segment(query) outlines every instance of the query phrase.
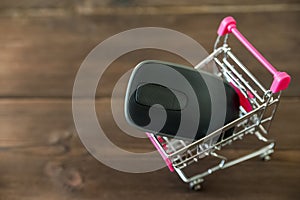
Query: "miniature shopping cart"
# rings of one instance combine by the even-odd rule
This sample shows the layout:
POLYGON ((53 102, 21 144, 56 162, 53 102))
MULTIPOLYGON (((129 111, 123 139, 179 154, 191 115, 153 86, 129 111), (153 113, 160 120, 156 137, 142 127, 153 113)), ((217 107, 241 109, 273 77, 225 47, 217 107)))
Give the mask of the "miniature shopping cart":
POLYGON ((237 29, 235 20, 231 17, 226 17, 221 23, 218 30, 218 36, 214 47, 214 51, 193 69, 175 64, 158 61, 144 61, 135 68, 130 79, 125 100, 125 113, 127 121, 132 125, 145 131, 147 135, 162 157, 171 171, 176 171, 182 180, 190 185, 190 189, 199 190, 205 177, 218 170, 227 168, 257 156, 269 161, 271 155, 274 151, 274 142, 266 137, 279 102, 281 92, 287 88, 291 78, 287 73, 277 71, 247 40, 237 29), (233 53, 227 42, 230 33, 234 35, 274 77, 270 89, 266 89, 263 85, 233 53), (245 139, 250 135, 265 143, 264 147, 241 157, 230 159, 222 154, 222 149, 238 140, 245 139), (208 157, 213 157, 219 160, 217 164, 198 174, 188 177, 184 171, 188 166, 201 164, 208 157), (211 128, 211 124, 216 123, 212 120, 214 113, 211 111, 214 103, 223 104, 223 121, 211 128), (218 69, 218 73, 212 74, 201 71, 201 68, 211 62, 215 62, 218 69), (180 128, 181 121, 196 123, 196 129, 192 130, 192 125, 180 128), (163 124, 154 120, 165 114, 163 124), (214 92, 218 96, 214 102, 210 99, 214 92), (194 113, 198 110, 203 111, 198 115, 194 113), (216 92, 219 85, 221 89, 216 92), (220 40, 224 41, 220 46, 220 40), (188 84, 184 83, 186 79, 188 84), (187 121, 183 116, 187 117, 187 121))

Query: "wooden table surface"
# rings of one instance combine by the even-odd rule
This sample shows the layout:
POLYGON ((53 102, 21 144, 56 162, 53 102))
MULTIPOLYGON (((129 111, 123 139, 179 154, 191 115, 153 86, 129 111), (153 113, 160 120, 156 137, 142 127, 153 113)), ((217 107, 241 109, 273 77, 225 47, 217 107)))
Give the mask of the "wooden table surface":
MULTIPOLYGON (((300 130, 299 126, 300 108, 300 69, 299 65, 300 37, 300 5, 298 0, 264 0, 244 1, 232 0, 226 1, 214 0, 192 1, 175 0, 171 1, 145 0, 59 0, 47 1, 25 0, 0 1, 0 131, 0 200, 71 199, 93 200, 100 199, 219 199, 300 199, 300 130), (113 35, 132 28, 152 26, 170 28, 189 35, 204 46, 210 52, 216 37, 216 30, 221 19, 228 15, 232 15, 237 19, 239 28, 256 47, 277 67, 282 71, 287 71, 292 77, 292 83, 284 93, 276 116, 271 128, 269 137, 276 140, 276 150, 270 162, 263 162, 257 158, 250 160, 239 165, 213 174, 205 179, 204 187, 201 192, 192 192, 176 175, 169 172, 166 168, 153 172, 141 174, 130 174, 111 169, 98 161, 88 153, 80 141, 75 128, 72 113, 72 89, 76 73, 87 54, 100 42, 113 35)), ((185 61, 173 54, 159 50, 147 49, 132 52, 120 57, 109 67, 100 81, 97 93, 96 108, 100 123, 108 136, 114 143, 122 148, 137 152, 154 150, 149 141, 126 136, 114 122, 111 112, 111 94, 115 84, 122 75, 142 60, 153 59, 184 63, 185 61)), ((234 50, 240 52, 240 57, 255 75, 266 83, 272 79, 243 49, 240 44, 233 40, 234 50)), ((227 155, 234 156, 249 152, 257 144, 254 139, 245 140, 224 150, 227 155)), ((126 159, 112 154, 113 159, 126 159)))

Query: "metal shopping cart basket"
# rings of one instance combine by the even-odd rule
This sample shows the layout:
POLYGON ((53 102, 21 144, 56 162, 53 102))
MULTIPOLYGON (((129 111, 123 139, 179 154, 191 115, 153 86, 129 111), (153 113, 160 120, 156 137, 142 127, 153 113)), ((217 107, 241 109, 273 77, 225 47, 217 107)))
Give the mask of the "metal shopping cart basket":
POLYGON ((132 125, 146 131, 147 135, 162 157, 171 171, 175 171, 184 182, 188 183, 191 189, 199 190, 205 177, 218 170, 224 169, 258 156, 266 160, 270 159, 270 155, 274 152, 274 141, 266 138, 279 101, 281 92, 287 88, 291 78, 287 73, 277 71, 247 40, 236 28, 236 21, 231 17, 225 17, 218 28, 218 36, 214 47, 214 51, 193 69, 178 65, 159 61, 144 61, 135 68, 131 76, 128 86, 125 101, 125 115, 128 122, 132 125), (230 34, 234 35, 273 76, 273 80, 270 89, 266 89, 263 85, 233 53, 227 41, 230 34), (250 135, 265 143, 264 147, 241 157, 230 159, 222 154, 222 149, 226 146, 249 135, 250 135), (212 114, 212 103, 209 99, 214 92, 219 95, 223 92, 223 103, 225 108, 224 119, 222 123, 210 129, 212 114), (213 157, 220 160, 217 165, 213 166, 198 174, 188 177, 184 171, 190 165, 201 164, 206 157, 213 157), (213 61, 217 64, 218 71, 214 76, 198 69, 213 61), (192 130, 193 134, 189 133, 191 127, 187 126, 180 129, 179 125, 184 119, 182 115, 188 117, 186 121, 197 124, 197 130, 192 130), (159 121, 151 120, 151 115, 154 119, 166 113, 162 126, 159 121), (199 118, 193 112, 193 108, 198 106, 201 111, 199 118), (189 85, 183 84, 182 78, 188 80, 189 85), (221 86, 222 90, 216 92, 216 85, 221 86), (187 115, 182 112, 191 108, 187 115), (171 80, 166 81, 170 76, 171 80))

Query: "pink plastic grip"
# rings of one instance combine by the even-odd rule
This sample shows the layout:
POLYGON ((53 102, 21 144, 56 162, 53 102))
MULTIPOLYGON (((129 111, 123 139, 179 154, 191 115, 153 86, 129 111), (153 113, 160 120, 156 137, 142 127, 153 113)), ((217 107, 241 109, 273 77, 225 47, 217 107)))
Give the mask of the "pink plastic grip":
POLYGON ((167 157, 165 155, 162 151, 160 147, 158 145, 154 139, 151 135, 151 133, 147 133, 146 131, 146 134, 152 143, 158 151, 168 167, 171 172, 174 172, 174 170, 171 160, 167 157))
POLYGON ((284 90, 288 87, 291 80, 291 78, 286 72, 282 72, 278 71, 262 56, 260 52, 258 52, 256 48, 240 33, 236 27, 236 22, 234 18, 230 16, 223 19, 218 29, 218 36, 222 36, 226 34, 232 33, 254 56, 273 76, 273 81, 270 90, 274 93, 284 90))

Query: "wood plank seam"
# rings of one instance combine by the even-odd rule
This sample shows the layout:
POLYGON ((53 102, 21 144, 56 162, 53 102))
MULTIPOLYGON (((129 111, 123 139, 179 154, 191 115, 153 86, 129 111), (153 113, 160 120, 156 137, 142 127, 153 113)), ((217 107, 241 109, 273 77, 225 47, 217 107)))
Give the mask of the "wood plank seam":
POLYGON ((141 6, 133 7, 112 7, 106 6, 102 7, 82 6, 74 6, 74 8, 18 8, 2 9, 0 13, 0 17, 56 17, 60 16, 61 17, 73 15, 100 15, 104 16, 107 15, 150 15, 166 15, 173 14, 180 15, 203 14, 209 14, 232 13, 255 13, 278 12, 300 12, 300 4, 265 4, 263 5, 212 5, 190 6, 147 6, 139 7, 141 6))

